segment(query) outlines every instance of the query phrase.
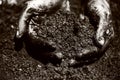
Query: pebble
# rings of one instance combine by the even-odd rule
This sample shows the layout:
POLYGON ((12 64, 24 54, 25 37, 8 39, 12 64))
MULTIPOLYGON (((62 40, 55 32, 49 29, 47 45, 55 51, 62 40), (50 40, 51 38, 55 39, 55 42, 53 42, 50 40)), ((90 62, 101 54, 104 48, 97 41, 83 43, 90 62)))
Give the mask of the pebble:
POLYGON ((20 71, 22 71, 21 67, 19 70, 20 71))
POLYGON ((75 62, 74 58, 73 60, 72 58, 70 61, 70 64, 74 64, 75 62))
POLYGON ((11 28, 14 29, 14 27, 15 26, 11 25, 11 28))
POLYGON ((43 66, 39 65, 38 64, 38 68, 41 68, 43 66))
POLYGON ((56 55, 59 59, 63 58, 63 54, 61 52, 57 52, 59 53, 56 53, 56 55))

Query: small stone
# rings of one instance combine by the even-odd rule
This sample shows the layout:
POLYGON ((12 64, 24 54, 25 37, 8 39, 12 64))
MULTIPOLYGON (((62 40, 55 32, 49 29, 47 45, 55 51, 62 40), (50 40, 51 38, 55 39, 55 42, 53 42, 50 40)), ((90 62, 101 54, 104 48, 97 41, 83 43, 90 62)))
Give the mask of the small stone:
POLYGON ((41 68, 43 66, 39 65, 38 64, 38 68, 41 68))
POLYGON ((59 59, 63 58, 63 54, 61 52, 57 52, 59 53, 56 53, 56 55, 59 59))
POLYGON ((86 54, 90 52, 90 50, 88 49, 83 49, 82 52, 83 53, 79 55, 82 56, 84 54, 86 54))
POLYGON ((22 71, 21 67, 19 70, 20 71, 22 71))
POLYGON ((14 29, 14 27, 15 26, 11 25, 11 28, 14 29))
POLYGON ((84 20, 85 18, 86 17, 82 14, 80 14, 80 19, 84 20))
POLYGON ((70 61, 70 64, 74 64, 75 62, 74 58, 73 60, 72 58, 70 61))
POLYGON ((108 30, 107 29, 106 34, 109 34, 110 32, 110 30, 108 30))

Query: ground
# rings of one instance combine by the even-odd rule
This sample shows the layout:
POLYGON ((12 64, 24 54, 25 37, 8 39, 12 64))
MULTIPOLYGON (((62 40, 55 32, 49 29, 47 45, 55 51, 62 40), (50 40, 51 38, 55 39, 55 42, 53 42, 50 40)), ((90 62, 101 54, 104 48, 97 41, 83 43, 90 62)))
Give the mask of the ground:
MULTIPOLYGON (((94 27, 90 24, 88 19, 84 20, 84 21, 76 19, 74 14, 69 14, 57 12, 56 14, 52 15, 52 17, 48 17, 45 22, 44 21, 42 25, 43 32, 41 33, 45 33, 44 23, 46 23, 48 27, 46 29, 50 35, 45 39, 50 40, 52 40, 58 44, 58 46, 63 46, 60 49, 64 55, 64 59, 61 64, 57 65, 54 65, 50 63, 46 64, 46 65, 37 60, 27 53, 26 49, 24 47, 21 51, 17 52, 14 49, 14 44, 13 40, 18 24, 18 19, 19 21, 21 7, 11 7, 6 6, 0 7, 0 80, 120 80, 120 29, 120 17, 119 19, 120 14, 119 9, 120 9, 119 4, 112 2, 111 7, 113 15, 113 20, 115 21, 114 26, 115 32, 115 36, 108 49, 102 57, 97 61, 91 64, 80 67, 75 68, 73 67, 68 67, 68 61, 70 57, 78 52, 82 49, 87 47, 91 47, 95 48, 94 44, 92 43, 91 38, 93 36, 94 32, 94 27), (76 28, 78 29, 80 33, 76 36, 76 34, 73 29, 74 29, 76 28), (57 25, 57 30, 55 30, 53 34, 52 32, 55 28, 53 28, 54 25, 56 26, 57 25), (63 18, 67 16, 66 20, 63 18), (51 25, 51 23, 56 23, 54 24, 51 25), (65 23, 62 22, 66 21, 65 22, 65 23), (64 26, 66 27, 61 27, 64 26)), ((47 36, 43 34, 42 36, 47 36)))

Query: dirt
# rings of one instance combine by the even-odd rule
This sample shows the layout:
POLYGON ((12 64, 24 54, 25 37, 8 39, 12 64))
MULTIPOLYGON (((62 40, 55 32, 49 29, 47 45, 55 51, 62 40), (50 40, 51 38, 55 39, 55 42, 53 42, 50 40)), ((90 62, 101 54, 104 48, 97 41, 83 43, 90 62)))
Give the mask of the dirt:
POLYGON ((17 52, 14 50, 14 43, 13 39, 18 25, 18 19, 19 21, 21 7, 18 7, 2 6, 0 10, 0 80, 119 80, 120 76, 120 49, 120 38, 119 40, 120 35, 119 30, 120 32, 120 21, 119 17, 120 15, 119 8, 120 10, 119 4, 113 3, 111 3, 111 6, 113 14, 113 19, 115 22, 114 26, 115 32, 115 37, 111 43, 108 49, 102 57, 97 61, 91 64, 82 66, 83 67, 76 67, 78 68, 70 67, 68 65, 69 59, 74 55, 80 53, 82 49, 87 48, 96 48, 91 39, 94 34, 95 33, 94 28, 89 22, 88 18, 85 20, 78 19, 74 14, 70 13, 68 13, 70 14, 57 12, 57 13, 45 19, 41 25, 40 23, 42 33, 46 33, 46 34, 42 34, 43 38, 45 35, 46 37, 42 39, 44 40, 56 42, 54 43, 57 44, 59 51, 63 52, 64 58, 64 59, 60 64, 54 65, 52 63, 44 64, 38 60, 29 55, 25 48, 24 47, 21 51, 17 52))

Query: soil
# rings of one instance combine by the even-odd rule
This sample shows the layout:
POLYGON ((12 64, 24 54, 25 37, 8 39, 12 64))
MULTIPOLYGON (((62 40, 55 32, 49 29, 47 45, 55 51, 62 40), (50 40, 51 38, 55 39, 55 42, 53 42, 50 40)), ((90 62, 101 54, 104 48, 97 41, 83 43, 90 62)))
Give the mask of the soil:
MULTIPOLYGON (((94 27, 90 24, 88 18, 86 17, 84 21, 80 19, 77 18, 75 14, 71 13, 64 13, 60 11, 44 19, 46 20, 41 23, 43 24, 39 24, 39 32, 41 31, 42 35, 38 34, 39 38, 43 40, 44 41, 51 42, 51 41, 55 43, 57 47, 58 51, 62 52, 64 56, 64 58, 60 64, 55 65, 51 63, 44 64, 44 63, 35 58, 31 55, 29 54, 25 47, 20 51, 18 52, 14 50, 14 36, 17 29, 18 23, 19 18, 22 11, 22 7, 20 5, 18 6, 13 7, 5 5, 6 6, 0 6, 0 80, 120 80, 120 37, 120 26, 120 20, 119 18, 120 14, 119 9, 120 9, 119 5, 112 1, 111 6, 113 17, 114 24, 115 36, 109 47, 103 56, 97 61, 93 63, 88 65, 84 65, 80 67, 75 68, 73 67, 69 67, 68 65, 69 59, 74 56, 73 55, 81 53, 81 50, 88 48, 96 48, 92 41, 92 38, 95 32, 94 27)), ((38 31, 37 28, 36 31, 38 31)))

